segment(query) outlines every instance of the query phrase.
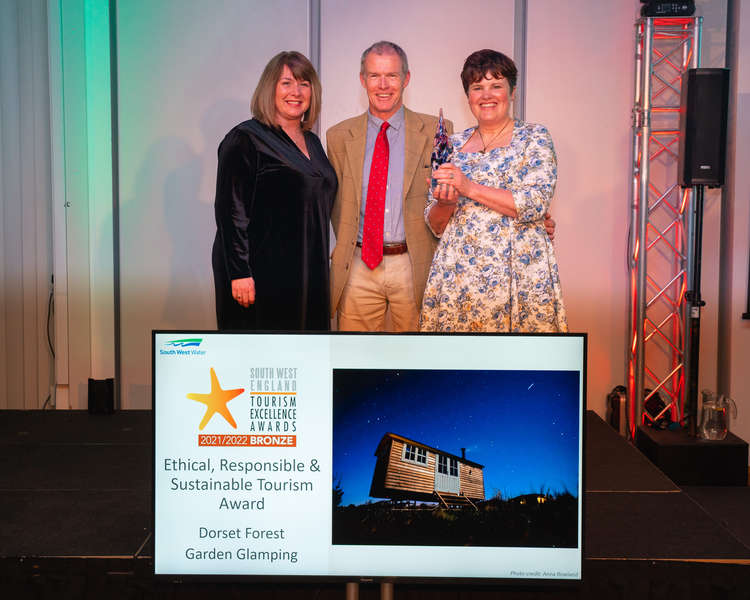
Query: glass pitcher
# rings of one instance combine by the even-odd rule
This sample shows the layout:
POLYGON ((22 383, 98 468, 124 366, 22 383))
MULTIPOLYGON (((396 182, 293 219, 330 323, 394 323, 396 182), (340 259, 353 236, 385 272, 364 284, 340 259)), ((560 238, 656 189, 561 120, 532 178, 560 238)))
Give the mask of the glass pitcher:
POLYGON ((729 430, 729 425, 730 417, 729 410, 731 409, 733 418, 737 419, 737 408, 735 403, 730 397, 722 395, 717 395, 708 390, 702 390, 702 396, 703 402, 701 426, 700 427, 700 437, 707 440, 721 440, 725 439, 729 430))

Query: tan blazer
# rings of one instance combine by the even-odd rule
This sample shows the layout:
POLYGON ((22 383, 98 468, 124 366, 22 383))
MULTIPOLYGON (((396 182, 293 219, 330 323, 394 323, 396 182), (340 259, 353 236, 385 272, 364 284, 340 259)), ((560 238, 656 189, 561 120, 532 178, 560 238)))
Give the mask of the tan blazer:
MULTIPOLYGON (((339 185, 331 216, 336 239, 331 261, 331 303, 332 317, 336 313, 343 289, 348 279, 357 240, 359 225, 367 123, 367 112, 333 126, 327 132, 327 149, 328 157, 335 170, 339 185)), ((421 306, 426 281, 437 241, 425 223, 424 214, 428 190, 427 179, 430 175, 430 159, 438 117, 413 112, 405 108, 405 151, 403 197, 403 214, 406 239, 413 272, 414 290, 418 311, 421 306)), ((445 125, 448 132, 452 133, 452 124, 447 120, 445 125)))

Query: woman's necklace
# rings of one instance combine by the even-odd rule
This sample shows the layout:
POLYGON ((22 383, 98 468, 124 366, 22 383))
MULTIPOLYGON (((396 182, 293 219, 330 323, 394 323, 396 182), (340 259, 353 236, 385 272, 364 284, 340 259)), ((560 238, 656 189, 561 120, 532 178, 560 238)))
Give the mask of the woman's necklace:
POLYGON ((514 120, 510 117, 508 120, 498 133, 493 136, 490 141, 485 143, 484 139, 480 130, 478 126, 476 131, 479 133, 480 139, 482 141, 483 147, 480 151, 482 154, 486 153, 487 147, 491 145, 505 130, 509 124, 514 120))

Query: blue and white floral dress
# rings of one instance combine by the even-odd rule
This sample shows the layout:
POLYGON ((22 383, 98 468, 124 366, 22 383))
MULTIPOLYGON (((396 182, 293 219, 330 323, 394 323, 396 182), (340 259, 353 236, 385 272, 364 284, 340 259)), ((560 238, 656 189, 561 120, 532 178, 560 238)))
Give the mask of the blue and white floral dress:
MULTIPOLYGON (((440 240, 428 276, 420 318, 420 330, 428 331, 566 332, 567 324, 554 249, 543 226, 543 219, 553 194, 557 177, 556 158, 551 138, 545 126, 515 120, 511 142, 507 146, 493 149, 486 152, 466 153, 459 150, 468 141, 475 128, 451 136, 454 149, 452 161, 472 181, 488 186, 512 191, 518 218, 505 216, 469 198, 462 197, 440 240)), ((435 200, 430 197, 424 214, 429 227, 428 213, 435 200)))

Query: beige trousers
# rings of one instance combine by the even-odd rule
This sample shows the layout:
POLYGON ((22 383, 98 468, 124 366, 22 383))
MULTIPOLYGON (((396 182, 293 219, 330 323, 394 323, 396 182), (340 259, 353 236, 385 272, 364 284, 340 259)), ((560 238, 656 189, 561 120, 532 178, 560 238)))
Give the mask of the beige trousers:
POLYGON ((418 313, 415 299, 412 269, 408 253, 397 255, 384 256, 382 261, 373 271, 361 260, 361 249, 357 247, 353 256, 351 273, 343 290, 339 305, 338 316, 338 331, 386 331, 386 312, 390 308, 391 329, 396 332, 418 331, 418 313))

